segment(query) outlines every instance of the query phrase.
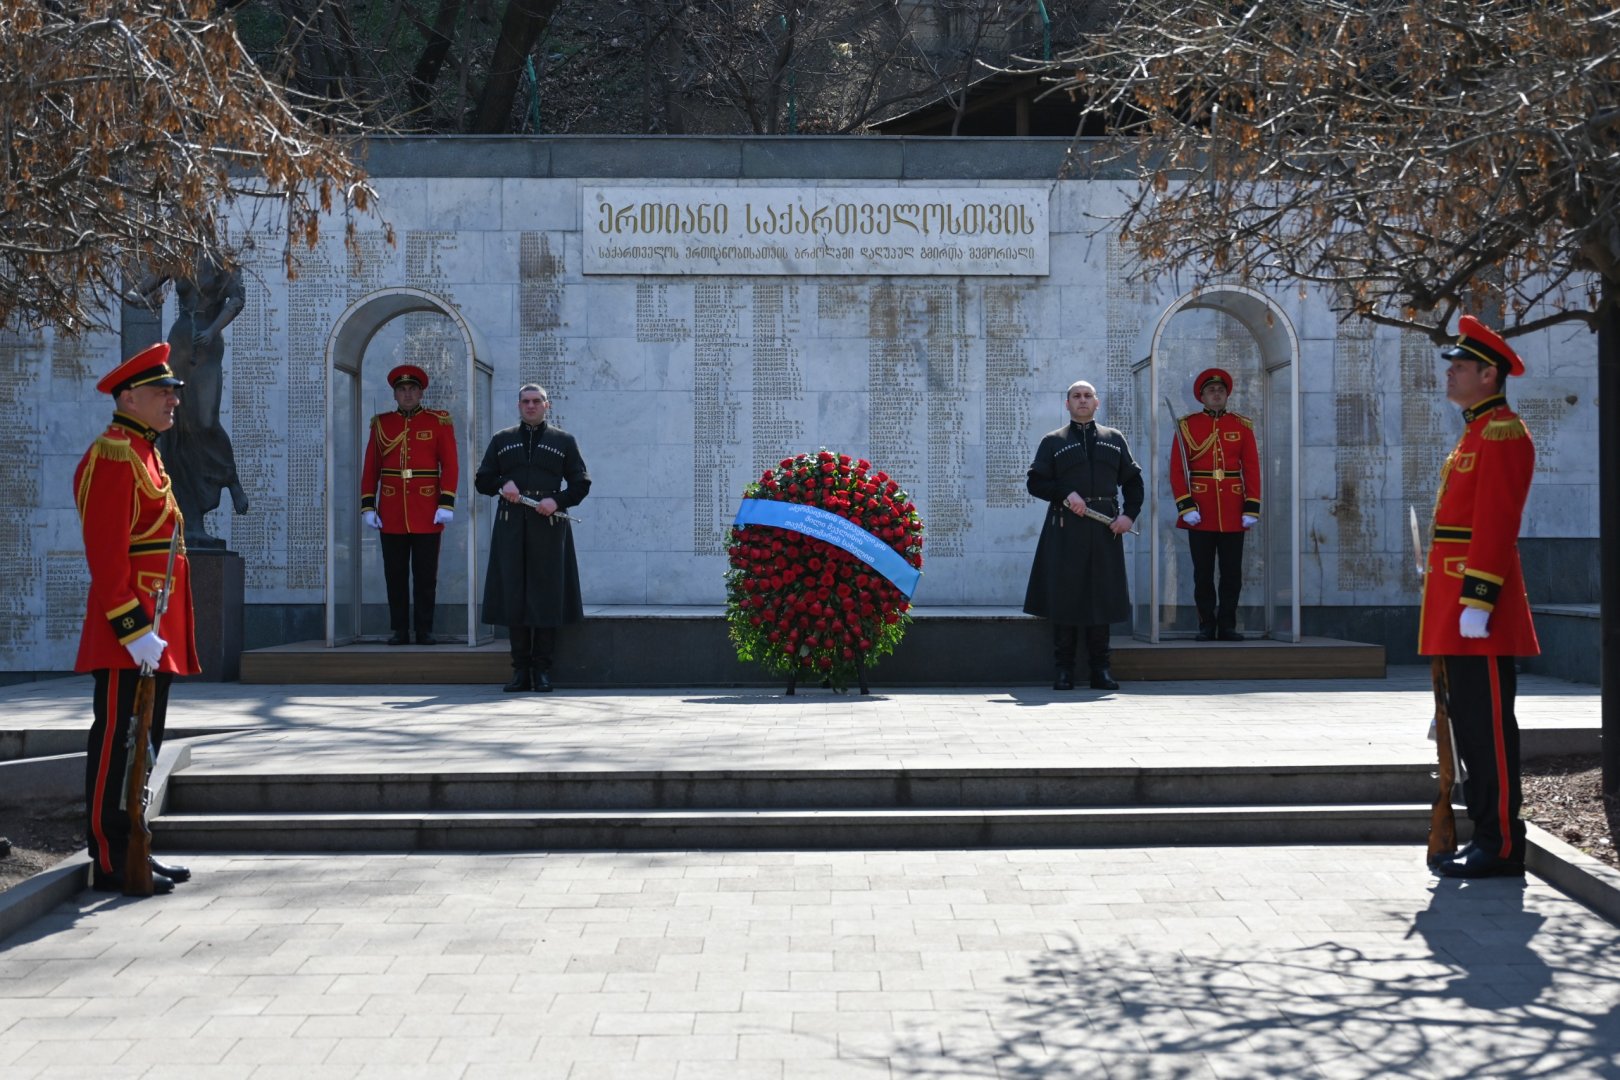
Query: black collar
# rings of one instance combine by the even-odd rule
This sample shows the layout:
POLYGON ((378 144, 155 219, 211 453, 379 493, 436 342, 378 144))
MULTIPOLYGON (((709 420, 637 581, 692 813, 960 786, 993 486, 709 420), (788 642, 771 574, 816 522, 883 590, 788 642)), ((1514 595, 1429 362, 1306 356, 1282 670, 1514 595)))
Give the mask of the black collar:
POLYGON ((1212 418, 1218 419, 1226 414, 1226 410, 1224 408, 1219 410, 1214 410, 1206 406, 1203 410, 1204 413, 1212 418))
POLYGON ((407 418, 413 417, 423 411, 423 406, 418 406, 409 410, 402 408, 395 410, 403 416, 407 418))
POLYGON ((160 432, 121 412, 115 411, 112 423, 116 426, 121 427, 155 444, 160 432))
POLYGON ((1496 408, 1507 405, 1505 394, 1496 394, 1462 411, 1465 424, 1470 424, 1475 420, 1496 408))
POLYGON ((1071 427, 1078 433, 1083 433, 1088 430, 1095 431, 1097 425, 1095 419, 1084 422, 1075 421, 1071 420, 1071 427))

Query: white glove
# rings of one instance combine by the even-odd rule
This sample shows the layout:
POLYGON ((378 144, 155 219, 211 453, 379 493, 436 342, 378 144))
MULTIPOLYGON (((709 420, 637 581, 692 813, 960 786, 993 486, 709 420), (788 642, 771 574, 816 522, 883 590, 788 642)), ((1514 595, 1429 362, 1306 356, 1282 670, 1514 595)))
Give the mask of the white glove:
POLYGON ((377 530, 381 530, 381 524, 380 519, 376 511, 371 509, 367 509, 362 512, 362 519, 365 524, 370 527, 377 530))
POLYGON ((131 657, 141 669, 156 669, 168 643, 149 630, 133 640, 125 646, 131 657))
POLYGON ((1244 514, 1241 518, 1242 527, 1246 530, 1251 528, 1259 521, 1258 517, 1254 515, 1244 514))
POLYGON ((1482 608, 1471 607, 1464 607, 1460 615, 1459 628, 1462 638, 1483 639, 1489 636, 1488 623, 1490 613, 1482 608))
POLYGON ((1195 527, 1201 523, 1201 513, 1196 509, 1192 509, 1185 512, 1182 516, 1182 520, 1190 527, 1195 527))
POLYGON ((454 514, 453 510, 444 507, 440 507, 435 510, 433 523, 438 526, 449 525, 454 519, 454 514))

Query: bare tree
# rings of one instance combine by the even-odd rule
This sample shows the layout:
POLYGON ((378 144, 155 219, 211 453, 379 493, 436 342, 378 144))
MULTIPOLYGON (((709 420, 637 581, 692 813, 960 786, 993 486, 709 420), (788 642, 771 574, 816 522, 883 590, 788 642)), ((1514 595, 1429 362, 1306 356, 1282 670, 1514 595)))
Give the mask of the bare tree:
POLYGON ((1599 0, 1128 0, 1116 25, 1061 58, 1060 88, 1085 96, 1085 109, 1112 124, 1115 152, 1133 156, 1142 184, 1120 221, 1147 277, 1185 268, 1196 276, 1322 283, 1344 296, 1347 315, 1443 337, 1462 307, 1499 314, 1507 337, 1574 320, 1598 329, 1603 724, 1603 790, 1620 797, 1620 290, 1620 9, 1599 0))
POLYGON ((279 199, 285 208, 288 245, 316 241, 319 214, 337 204, 363 213, 374 198, 361 169, 348 160, 337 129, 316 130, 300 119, 284 92, 266 80, 241 49, 228 16, 216 16, 204 0, 10 0, 0 24, 0 103, 6 176, 0 200, 0 326, 54 325, 72 335, 107 322, 107 300, 118 293, 122 276, 136 268, 183 274, 217 246, 221 207, 244 195, 279 199))
POLYGON ((1143 184, 1121 221, 1149 276, 1179 270, 1268 281, 1307 281, 1342 286, 1352 313, 1379 323, 1429 332, 1438 341, 1462 304, 1500 309, 1512 335, 1573 319, 1595 325, 1601 295, 1591 276, 1620 281, 1620 12, 1597 0, 1257 0, 1131 0, 1116 25, 1060 58, 1059 88, 1084 95, 1086 111, 1111 121, 1117 152, 1135 156, 1143 184))
POLYGON ((484 86, 470 130, 475 133, 504 133, 512 130, 511 116, 525 61, 548 26, 560 0, 508 0, 484 86))

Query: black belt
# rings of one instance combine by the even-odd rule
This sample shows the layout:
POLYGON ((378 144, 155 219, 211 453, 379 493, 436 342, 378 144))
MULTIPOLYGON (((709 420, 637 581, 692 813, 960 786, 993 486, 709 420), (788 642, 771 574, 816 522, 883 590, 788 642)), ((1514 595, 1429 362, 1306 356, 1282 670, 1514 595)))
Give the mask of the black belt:
POLYGON ((1236 470, 1217 469, 1210 471, 1202 471, 1194 470, 1190 472, 1191 477, 1209 478, 1213 478, 1219 481, 1230 478, 1237 479, 1236 470))
POLYGON ((381 475, 406 479, 412 479, 418 477, 437 477, 441 474, 438 468, 431 469, 381 469, 381 475))
POLYGON ((1433 539, 1437 542, 1470 542, 1472 531, 1471 527, 1463 526, 1449 526, 1435 525, 1433 539))
POLYGON ((131 544, 129 548, 129 555, 141 555, 161 553, 166 554, 170 548, 171 539, 165 538, 160 540, 139 541, 131 544))

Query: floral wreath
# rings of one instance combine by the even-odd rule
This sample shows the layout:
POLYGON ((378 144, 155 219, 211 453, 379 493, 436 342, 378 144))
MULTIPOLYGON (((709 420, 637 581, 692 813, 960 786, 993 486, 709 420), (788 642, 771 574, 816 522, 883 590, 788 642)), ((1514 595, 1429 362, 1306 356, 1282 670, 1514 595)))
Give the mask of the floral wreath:
MULTIPOLYGON (((783 528, 752 524, 733 527, 728 534, 727 615, 730 636, 742 661, 755 661, 774 674, 785 676, 818 675, 840 690, 859 679, 861 666, 871 666, 894 650, 910 621, 908 598, 889 580, 842 547, 783 528)), ((923 523, 909 495, 886 472, 871 473, 871 463, 824 449, 784 460, 745 488, 744 499, 802 504, 840 516, 886 544, 918 571, 922 565, 923 523)))

